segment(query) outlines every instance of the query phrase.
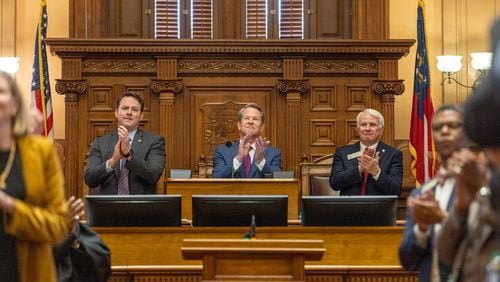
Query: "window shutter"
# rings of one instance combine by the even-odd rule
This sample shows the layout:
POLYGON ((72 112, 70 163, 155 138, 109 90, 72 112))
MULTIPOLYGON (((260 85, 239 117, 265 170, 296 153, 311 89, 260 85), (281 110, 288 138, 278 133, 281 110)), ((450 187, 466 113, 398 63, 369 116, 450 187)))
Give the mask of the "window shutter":
POLYGON ((246 0, 246 37, 250 38, 267 39, 267 5, 266 0, 246 0))
POLYGON ((280 0, 280 38, 296 38, 303 39, 303 0, 280 0))
POLYGON ((155 38, 179 38, 178 4, 178 0, 155 0, 155 38))
POLYGON ((191 19, 192 27, 192 38, 205 38, 212 39, 212 0, 192 0, 192 21, 191 19))

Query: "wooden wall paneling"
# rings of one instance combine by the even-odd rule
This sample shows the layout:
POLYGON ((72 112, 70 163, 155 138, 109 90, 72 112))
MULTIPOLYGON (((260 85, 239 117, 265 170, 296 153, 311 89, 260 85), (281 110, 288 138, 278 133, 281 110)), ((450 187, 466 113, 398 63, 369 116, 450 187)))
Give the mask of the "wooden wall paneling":
POLYGON ((313 39, 318 38, 324 39, 329 38, 342 38, 346 39, 352 36, 351 19, 350 15, 351 11, 351 0, 310 0, 305 2, 309 4, 309 6, 304 5, 305 13, 304 37, 313 39))
MULTIPOLYGON (((413 40, 356 41, 288 40, 272 41, 254 40, 123 40, 48 39, 51 50, 62 58, 62 79, 58 80, 56 89, 66 97, 66 169, 67 189, 71 194, 84 195, 82 175, 89 146, 94 136, 103 134, 112 126, 105 123, 114 121, 114 102, 128 88, 144 95, 146 102, 145 120, 142 127, 166 137, 168 166, 192 169, 196 175, 200 155, 211 156, 214 146, 223 140, 209 128, 213 113, 221 113, 214 120, 227 120, 229 116, 224 110, 226 105, 251 102, 262 103, 267 115, 265 134, 274 145, 283 149, 283 170, 295 170, 304 157, 311 161, 325 154, 331 154, 334 148, 355 140, 355 117, 362 108, 371 107, 382 111, 388 124, 392 123, 394 97, 402 84, 394 73, 398 58, 408 53, 413 40), (386 68, 378 68, 380 60, 394 61, 386 68)), ((232 114, 235 129, 236 117, 234 108, 232 114)), ((393 131, 393 127, 387 126, 385 131, 393 131)), ((393 132, 383 138, 393 138, 393 132)), ((383 139, 390 144, 394 141, 383 139)))
POLYGON ((69 2, 69 34, 70 38, 105 38, 110 36, 110 1, 104 0, 75 0, 69 2))
POLYGON ((213 0, 213 39, 242 39, 246 38, 245 21, 245 1, 239 0, 213 0))
MULTIPOLYGON (((305 7, 305 38, 341 38, 364 39, 389 39, 389 0, 307 0, 305 7)), ((121 0, 76 0, 70 2, 70 38, 108 38, 117 37, 140 38, 154 38, 154 2, 150 0, 131 1, 121 0)), ((245 1, 239 0, 213 0, 213 38, 240 39, 245 38, 245 1)), ((269 23, 268 38, 279 38, 278 10, 275 1, 270 1, 268 8, 269 23)), ((189 14, 189 3, 181 1, 181 33, 185 39, 190 37, 189 20, 184 18, 189 14), (186 15, 183 10, 188 11, 186 15)))
POLYGON ((353 6, 352 15, 353 30, 352 39, 389 39, 389 0, 353 0, 352 8, 353 6))
POLYGON ((110 14, 111 32, 110 37, 131 38, 146 38, 153 37, 154 27, 152 17, 153 19, 153 13, 152 13, 149 0, 130 1, 124 0, 110 0, 110 14))

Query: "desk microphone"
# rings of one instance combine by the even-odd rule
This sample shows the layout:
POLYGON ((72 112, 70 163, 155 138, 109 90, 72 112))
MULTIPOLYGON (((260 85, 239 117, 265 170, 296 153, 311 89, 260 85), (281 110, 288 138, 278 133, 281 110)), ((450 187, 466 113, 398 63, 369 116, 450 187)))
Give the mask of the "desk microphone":
MULTIPOLYGON (((228 141, 225 142, 225 146, 229 149, 232 147, 233 143, 233 142, 228 140, 228 141)), ((235 178, 234 177, 235 172, 233 164, 231 164, 231 178, 235 178)))

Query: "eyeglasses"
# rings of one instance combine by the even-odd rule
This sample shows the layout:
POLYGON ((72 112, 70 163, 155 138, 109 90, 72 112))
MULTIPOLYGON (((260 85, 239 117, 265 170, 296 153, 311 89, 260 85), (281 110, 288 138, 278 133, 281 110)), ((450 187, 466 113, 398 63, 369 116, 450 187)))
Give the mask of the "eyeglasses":
POLYGON ((450 129, 457 129, 462 127, 463 125, 463 123, 459 122, 444 122, 446 123, 442 123, 434 124, 432 126, 432 130, 435 131, 440 131, 445 126, 449 128, 450 129))

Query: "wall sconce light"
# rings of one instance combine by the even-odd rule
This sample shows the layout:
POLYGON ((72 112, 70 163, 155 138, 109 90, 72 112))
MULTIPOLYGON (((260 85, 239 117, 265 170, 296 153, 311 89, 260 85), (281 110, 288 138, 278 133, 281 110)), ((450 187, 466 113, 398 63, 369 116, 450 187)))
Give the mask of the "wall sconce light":
POLYGON ((7 72, 13 75, 19 70, 19 57, 0 57, 0 70, 7 72))
POLYGON ((474 69, 479 72, 479 75, 474 82, 472 86, 469 86, 460 82, 451 76, 462 69, 462 61, 461 63, 462 56, 450 55, 437 56, 437 69, 446 75, 441 84, 442 85, 446 80, 449 85, 454 81, 459 85, 468 88, 474 88, 476 84, 480 82, 480 81, 491 67, 492 53, 488 52, 481 52, 477 53, 471 53, 472 59, 471 64, 474 69))

